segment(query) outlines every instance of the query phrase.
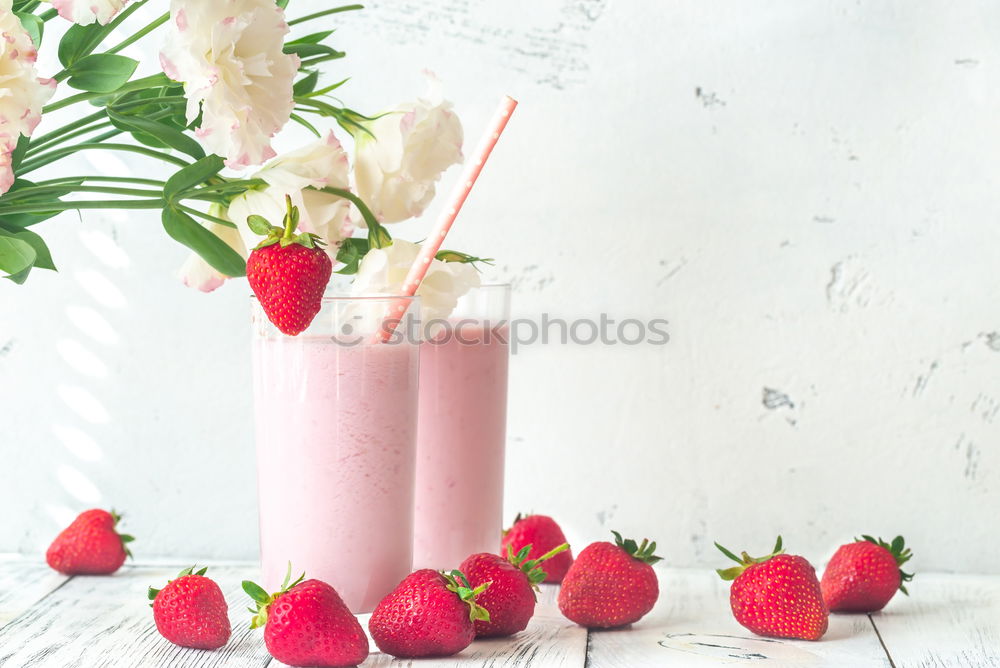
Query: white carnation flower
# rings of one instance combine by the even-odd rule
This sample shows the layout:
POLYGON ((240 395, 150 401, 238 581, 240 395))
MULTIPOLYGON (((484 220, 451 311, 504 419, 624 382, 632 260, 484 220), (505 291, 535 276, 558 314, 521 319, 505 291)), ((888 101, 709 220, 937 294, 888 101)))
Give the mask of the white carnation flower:
POLYGON ((289 30, 283 11, 273 0, 171 0, 172 33, 161 53, 161 63, 166 74, 172 79, 183 82, 188 99, 187 116, 189 123, 203 113, 202 123, 196 134, 206 149, 225 158, 227 167, 238 169, 261 164, 275 155, 270 139, 288 122, 294 105, 292 87, 300 62, 298 56, 283 53, 284 39, 289 30))
POLYGON ((8 191, 14 181, 11 160, 20 135, 30 136, 41 119, 42 107, 55 93, 56 83, 53 79, 39 79, 35 66, 37 52, 35 47, 20 21, 13 13, 11 0, 0 0, 0 195, 8 191))
POLYGON ((51 0, 53 6, 58 12, 60 16, 77 24, 88 25, 96 22, 104 26, 127 4, 128 0, 51 0))
MULTIPOLYGON (((420 297, 421 321, 428 324, 431 320, 447 318, 457 305, 458 299, 481 283, 479 273, 470 263, 446 262, 434 259, 416 293, 420 297)), ((383 294, 395 295, 402 294, 402 285, 409 270, 419 254, 420 245, 397 239, 387 248, 370 250, 361 261, 358 272, 352 285, 352 294, 360 296, 383 294)))
POLYGON ((437 81, 432 78, 428 97, 403 105, 365 125, 374 137, 357 132, 356 142, 355 177, 359 195, 381 223, 398 222, 421 215, 435 195, 436 183, 446 169, 462 160, 463 127, 450 102, 442 100, 437 81))
POLYGON ((229 218, 236 222, 248 248, 253 248, 261 239, 250 231, 245 219, 252 214, 260 215, 275 225, 279 225, 286 211, 285 197, 290 195, 293 204, 299 208, 300 220, 297 230, 315 234, 324 240, 333 254, 341 241, 352 233, 353 227, 349 219, 350 203, 341 197, 316 190, 331 187, 345 190, 349 188, 349 167, 347 155, 332 130, 325 136, 295 151, 283 155, 271 162, 253 176, 267 182, 265 189, 251 190, 234 199, 229 208, 229 218))

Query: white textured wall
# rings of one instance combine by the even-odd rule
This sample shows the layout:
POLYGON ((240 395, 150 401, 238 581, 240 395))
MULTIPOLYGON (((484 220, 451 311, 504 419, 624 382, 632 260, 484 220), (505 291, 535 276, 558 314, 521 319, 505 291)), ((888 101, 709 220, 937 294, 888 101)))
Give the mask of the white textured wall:
MULTIPOLYGON (((607 0, 373 2, 366 13, 339 20, 339 44, 350 53, 329 75, 355 77, 342 96, 358 109, 376 110, 421 92, 420 67, 436 70, 475 137, 503 92, 522 103, 449 245, 499 259, 493 277, 516 283, 516 315, 666 317, 673 341, 665 347, 535 346, 518 353, 512 367, 508 508, 549 512, 564 521, 576 542, 606 537, 608 527, 656 538, 673 565, 719 564, 711 541, 762 552, 780 531, 791 549, 823 562, 836 544, 862 532, 907 535, 921 569, 997 572, 995 518, 1000 499, 1000 289, 999 6, 990 2, 670 2, 607 0)), ((154 214, 65 214, 43 226, 63 272, 35 274, 26 286, 0 285, 0 472, 0 550, 38 553, 70 512, 99 503, 127 510, 138 554, 253 558, 256 544, 247 307, 242 281, 205 297, 182 288, 171 275, 186 253, 166 239, 154 214)), ((327 3, 291 0, 296 14, 327 3)))

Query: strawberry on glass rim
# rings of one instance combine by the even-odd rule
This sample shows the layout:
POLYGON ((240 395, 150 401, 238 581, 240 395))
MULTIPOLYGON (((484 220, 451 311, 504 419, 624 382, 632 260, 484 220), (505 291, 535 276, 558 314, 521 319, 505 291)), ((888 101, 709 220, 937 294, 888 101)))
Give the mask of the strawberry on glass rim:
POLYGON ((286 196, 287 210, 282 227, 271 225, 263 216, 251 215, 246 221, 252 231, 266 238, 252 250, 247 262, 247 276, 249 284, 271 322, 283 333, 289 336, 296 336, 307 328, 321 309, 323 294, 332 274, 332 260, 323 247, 324 243, 318 236, 305 232, 296 234, 300 216, 298 208, 293 206, 291 197, 286 196))

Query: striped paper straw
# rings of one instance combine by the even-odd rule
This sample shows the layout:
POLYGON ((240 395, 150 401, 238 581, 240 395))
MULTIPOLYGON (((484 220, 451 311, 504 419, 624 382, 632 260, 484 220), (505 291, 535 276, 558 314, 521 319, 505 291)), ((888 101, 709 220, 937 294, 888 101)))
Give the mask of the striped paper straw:
MULTIPOLYGON (((506 96, 501 102, 486 132, 480 141, 473 158, 466 166, 461 178, 450 195, 447 205, 442 212, 431 234, 422 247, 414 263, 409 270, 402 287, 403 296, 411 297, 415 294, 449 231, 501 135, 518 103, 512 97, 506 96)), ((387 321, 381 329, 380 337, 383 342, 390 337, 398 323, 398 319, 387 321)), ((396 316, 402 316, 408 306, 409 302, 403 301, 392 306, 396 316)))

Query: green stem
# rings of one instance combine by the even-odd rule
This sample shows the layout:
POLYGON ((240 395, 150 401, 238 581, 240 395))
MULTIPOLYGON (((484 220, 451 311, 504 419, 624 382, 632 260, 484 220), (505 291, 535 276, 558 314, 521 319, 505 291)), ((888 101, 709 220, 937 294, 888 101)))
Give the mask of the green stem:
POLYGON ((287 25, 292 26, 312 20, 337 13, 362 9, 365 7, 360 4, 356 4, 352 5, 348 5, 321 11, 289 21, 287 25))
POLYGON ((206 186, 195 191, 195 194, 204 194, 220 192, 224 192, 230 190, 245 190, 267 184, 263 179, 246 179, 240 180, 228 181, 224 183, 216 185, 206 186))
POLYGON ((173 82, 162 73, 128 82, 112 93, 94 93, 86 92, 77 94, 43 107, 43 114, 69 106, 76 103, 110 95, 119 95, 128 92, 167 85, 173 82))
POLYGON ((125 40, 106 51, 106 53, 113 54, 117 53, 140 39, 168 21, 170 17, 170 13, 165 13, 137 32, 125 40))
POLYGON ((56 139, 66 133, 89 124, 98 120, 105 118, 105 111, 102 110, 90 115, 68 124, 54 131, 33 139, 29 147, 29 151, 37 145, 43 145, 54 139, 56 139))
POLYGON ((187 100, 184 96, 178 95, 171 95, 160 97, 139 99, 121 103, 113 103, 110 108, 116 112, 121 112, 136 107, 160 104, 165 104, 174 106, 187 105, 187 100))
POLYGON ((97 142, 87 142, 55 150, 41 156, 27 163, 21 165, 17 172, 19 176, 29 173, 60 158, 82 150, 114 150, 135 153, 159 159, 181 167, 187 167, 190 163, 172 155, 144 147, 125 144, 121 144, 97 142))
POLYGON ((53 185, 81 181, 108 182, 119 182, 153 186, 162 188, 166 183, 161 180, 129 177, 107 176, 77 176, 73 177, 64 177, 36 182, 36 185, 53 185))
POLYGON ((110 127, 112 123, 108 122, 98 123, 89 127, 85 127, 75 131, 67 133, 37 145, 33 141, 29 146, 26 156, 32 156, 37 155, 40 151, 53 148, 57 145, 106 127, 110 127))
POLYGON ((326 193, 338 196, 347 200, 354 204, 361 214, 368 228, 368 239, 372 248, 382 248, 391 244, 391 237, 382 225, 379 223, 374 215, 362 199, 349 190, 331 187, 326 187, 319 190, 326 193))
POLYGON ((209 221, 213 222, 236 229, 237 227, 233 222, 226 220, 184 205, 178 205, 179 209, 191 215, 197 216, 209 221))
MULTIPOLYGON (((162 191, 113 187, 74 185, 73 192, 86 192, 144 197, 162 197, 162 191)), ((5 202, 28 198, 35 196, 59 193, 64 193, 67 185, 51 185, 22 188, 5 196, 3 200, 5 202)))
POLYGON ((162 199, 154 200, 115 200, 39 203, 10 207, 0 207, 0 216, 24 213, 44 213, 56 211, 98 209, 163 209, 167 203, 162 199))

